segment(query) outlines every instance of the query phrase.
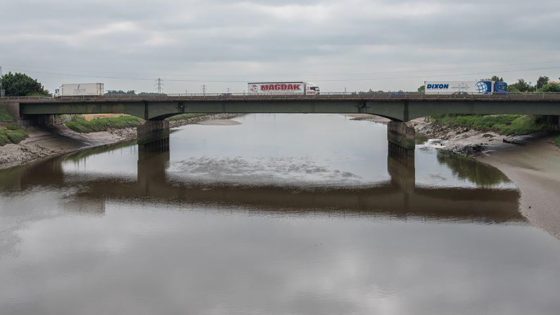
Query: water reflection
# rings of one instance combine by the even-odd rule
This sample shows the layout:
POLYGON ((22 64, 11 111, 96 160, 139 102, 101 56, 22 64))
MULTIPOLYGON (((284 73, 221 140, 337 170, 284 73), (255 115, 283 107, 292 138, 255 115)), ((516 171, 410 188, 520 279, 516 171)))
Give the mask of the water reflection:
MULTIPOLYGON (((285 212, 295 213, 322 212, 332 214, 382 216, 396 218, 422 218, 431 220, 493 222, 519 222, 524 220, 518 210, 519 194, 517 190, 506 189, 416 186, 415 179, 414 157, 389 152, 387 159, 387 171, 390 175, 390 180, 361 186, 319 186, 249 185, 214 182, 210 184, 169 175, 170 152, 154 153, 140 152, 137 164, 137 179, 120 175, 91 174, 87 175, 66 174, 62 166, 68 158, 55 159, 24 168, 14 169, 0 174, 0 185, 3 191, 29 191, 38 187, 73 192, 65 198, 65 209, 80 212, 103 212, 105 203, 113 200, 128 201, 140 200, 156 204, 187 204, 211 207, 229 207, 249 209, 254 212, 285 212)), ((103 154, 102 150, 96 149, 90 154, 103 154)), ((81 152, 78 157, 86 158, 86 152, 81 152)))
POLYGON ((506 176, 499 170, 489 165, 477 162, 477 161, 471 158, 461 156, 451 153, 443 151, 438 151, 437 158, 438 162, 450 168, 456 177, 473 182, 482 187, 493 187, 503 183, 509 182, 506 176))
MULTIPOLYGON (((361 138, 354 142, 363 150, 350 158, 333 131, 331 135, 339 151, 325 158, 324 154, 334 147, 322 143, 321 154, 311 157, 327 169, 364 175, 358 181, 323 184, 299 178, 299 169, 289 180, 270 178, 253 184, 246 182, 235 183, 230 173, 204 173, 204 168, 192 177, 182 161, 199 159, 206 151, 213 161, 240 154, 227 144, 226 136, 235 132, 207 126, 213 135, 207 139, 198 125, 192 128, 201 138, 193 139, 189 128, 177 132, 171 142, 171 151, 159 154, 140 154, 133 146, 100 149, 0 172, 0 314, 310 314, 556 314, 560 304, 556 296, 560 288, 560 242, 528 224, 518 211, 519 191, 502 186, 502 179, 477 183, 476 178, 462 175, 480 169, 451 161, 441 165, 434 154, 423 152, 412 159, 387 150, 387 142, 372 143, 374 155, 361 138), (448 181, 429 180, 433 174, 447 176, 448 181), (457 163, 459 180, 451 178, 457 163), (183 147, 177 138, 191 139, 183 147)), ((296 157, 317 140, 301 140, 297 149, 266 147, 262 156, 239 156, 239 160, 266 159, 275 154, 284 159, 296 157)), ((383 131, 360 123, 358 130, 383 131)), ((337 119, 335 125, 322 126, 324 130, 348 123, 337 119)), ((308 117, 316 125, 325 120, 308 117)))

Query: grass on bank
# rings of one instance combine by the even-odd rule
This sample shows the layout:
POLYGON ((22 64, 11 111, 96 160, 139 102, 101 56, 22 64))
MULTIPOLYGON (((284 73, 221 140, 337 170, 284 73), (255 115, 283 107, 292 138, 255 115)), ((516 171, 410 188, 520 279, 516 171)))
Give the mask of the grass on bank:
POLYGON ((15 126, 9 126, 5 127, 0 127, 0 146, 2 146, 11 143, 16 144, 28 137, 28 135, 26 131, 15 126))
POLYGON ((0 106, 0 122, 13 122, 14 120, 14 119, 10 113, 8 111, 6 107, 2 106, 0 106))
POLYGON ((554 126, 548 124, 539 120, 537 116, 517 115, 440 115, 432 117, 433 121, 438 124, 451 127, 462 127, 484 131, 492 131, 506 135, 522 135, 529 134, 541 131, 554 130, 554 126))
POLYGON ((111 129, 121 129, 126 128, 135 127, 143 123, 142 119, 134 116, 124 115, 123 116, 104 118, 97 118, 90 121, 85 120, 82 116, 73 116, 66 124, 67 127, 77 132, 82 133, 88 133, 92 132, 105 131, 111 129))

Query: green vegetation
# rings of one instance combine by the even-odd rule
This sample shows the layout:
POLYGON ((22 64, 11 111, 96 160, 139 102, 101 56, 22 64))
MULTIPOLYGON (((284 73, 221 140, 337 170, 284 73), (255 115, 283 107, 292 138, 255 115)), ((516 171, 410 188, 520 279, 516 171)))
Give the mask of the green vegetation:
POLYGON ((553 130, 554 126, 548 124, 542 121, 535 116, 519 115, 440 115, 431 117, 435 123, 451 127, 461 127, 485 131, 494 131, 501 134, 508 135, 520 135, 529 134, 541 131, 553 130))
POLYGON ((13 122, 14 120, 14 119, 10 113, 8 111, 6 107, 0 105, 0 122, 13 122))
POLYGON ((559 136, 555 138, 555 142, 558 147, 560 147, 560 136, 559 136))
POLYGON ((12 73, 10 72, 0 77, 0 79, 2 82, 2 87, 5 91, 5 96, 48 96, 49 92, 45 89, 44 89, 43 85, 36 80, 22 73, 12 73))
POLYGON ((560 82, 551 82, 544 84, 541 90, 543 92, 560 92, 560 82))
POLYGON ((124 90, 108 90, 105 94, 105 96, 155 96, 166 96, 166 94, 164 93, 142 92, 138 93, 137 94, 135 90, 122 91, 124 90))
POLYGON ((19 128, 16 126, 9 126, 5 127, 0 127, 0 146, 2 146, 9 143, 13 143, 16 144, 27 138, 27 134, 24 130, 19 128))
POLYGON ((76 116, 72 117, 70 121, 66 123, 67 127, 77 132, 84 133, 103 131, 111 129, 119 129, 126 128, 135 127, 143 123, 143 120, 134 116, 124 115, 122 116, 106 118, 97 118, 90 121, 86 121, 82 116, 76 116))

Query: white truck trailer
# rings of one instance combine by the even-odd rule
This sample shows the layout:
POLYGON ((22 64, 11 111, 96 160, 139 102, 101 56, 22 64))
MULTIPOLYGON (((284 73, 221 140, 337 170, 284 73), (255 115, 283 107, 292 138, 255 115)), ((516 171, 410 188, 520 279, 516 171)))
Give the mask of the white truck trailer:
POLYGON ((489 80, 481 80, 477 81, 424 81, 425 89, 425 94, 437 95, 470 94, 498 94, 507 93, 507 84, 504 82, 496 82, 489 80))
POLYGON ((55 91, 55 96, 61 97, 68 96, 100 96, 104 95, 104 83, 78 83, 76 84, 63 84, 60 88, 55 91))
POLYGON ((306 82, 249 82, 248 85, 248 93, 251 95, 318 95, 320 91, 319 87, 313 84, 306 82))

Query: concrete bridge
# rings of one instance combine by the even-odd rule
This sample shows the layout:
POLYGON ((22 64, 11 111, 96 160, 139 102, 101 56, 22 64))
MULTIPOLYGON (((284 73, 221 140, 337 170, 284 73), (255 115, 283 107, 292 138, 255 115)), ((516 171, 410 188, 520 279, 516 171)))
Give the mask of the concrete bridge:
POLYGON ((548 93, 493 95, 426 95, 418 93, 374 93, 365 95, 351 95, 283 96, 226 95, 204 96, 98 97, 34 98, 23 98, 10 100, 18 115, 24 119, 43 119, 51 115, 70 114, 87 114, 120 113, 128 114, 145 119, 146 123, 138 128, 139 143, 149 150, 157 150, 168 146, 169 127, 165 119, 178 114, 189 113, 333 113, 350 114, 361 113, 377 115, 391 119, 388 129, 388 140, 394 146, 409 151, 414 149, 414 130, 403 123, 415 118, 441 114, 511 114, 560 115, 560 94, 548 93))

